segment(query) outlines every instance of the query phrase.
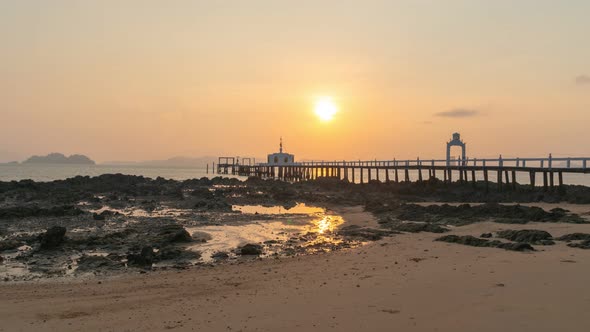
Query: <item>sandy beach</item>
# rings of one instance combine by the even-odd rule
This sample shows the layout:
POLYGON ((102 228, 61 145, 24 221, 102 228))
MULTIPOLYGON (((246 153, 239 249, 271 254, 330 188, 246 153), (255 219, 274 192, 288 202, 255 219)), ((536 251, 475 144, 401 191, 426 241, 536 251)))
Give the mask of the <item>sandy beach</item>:
MULTIPOLYGON (((205 267, 195 267, 181 271, 163 271, 64 281, 46 281, 0 284, 0 331, 163 331, 327 331, 500 331, 532 330, 539 331, 585 331, 589 324, 590 292, 587 281, 590 270, 590 251, 567 247, 565 243, 540 247, 536 252, 516 252, 492 248, 481 248, 432 241, 440 235, 429 233, 398 234, 357 248, 322 254, 275 259, 257 259, 246 262, 205 267)), ((590 224, 532 223, 524 225, 512 225, 484 222, 453 228, 451 234, 470 235, 507 229, 536 229, 548 231, 555 236, 576 232, 590 233, 590 224)), ((360 208, 337 208, 347 222, 371 224, 373 217, 360 208)))

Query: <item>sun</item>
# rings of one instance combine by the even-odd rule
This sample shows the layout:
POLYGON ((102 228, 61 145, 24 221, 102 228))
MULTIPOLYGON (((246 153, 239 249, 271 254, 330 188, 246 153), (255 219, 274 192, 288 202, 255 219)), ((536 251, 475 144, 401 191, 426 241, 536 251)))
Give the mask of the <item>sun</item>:
POLYGON ((317 116, 323 121, 329 121, 333 119, 334 115, 338 112, 338 108, 331 97, 321 97, 316 100, 314 109, 317 116))

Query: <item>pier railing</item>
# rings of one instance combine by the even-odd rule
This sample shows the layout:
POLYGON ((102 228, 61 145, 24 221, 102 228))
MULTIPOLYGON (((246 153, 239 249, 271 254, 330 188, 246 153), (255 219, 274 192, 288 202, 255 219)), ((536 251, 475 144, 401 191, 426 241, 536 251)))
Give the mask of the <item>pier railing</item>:
POLYGON ((330 167, 353 167, 362 168, 366 167, 377 168, 400 168, 409 167, 413 168, 422 166, 425 167, 455 167, 459 166, 470 167, 498 167, 548 169, 581 169, 586 170, 590 164, 590 157, 553 157, 551 156, 544 158, 505 158, 501 157, 493 159, 491 158, 477 158, 455 159, 448 160, 444 159, 421 159, 419 158, 411 160, 381 160, 335 161, 307 161, 284 164, 279 165, 266 163, 258 163, 257 166, 269 167, 276 166, 330 167))

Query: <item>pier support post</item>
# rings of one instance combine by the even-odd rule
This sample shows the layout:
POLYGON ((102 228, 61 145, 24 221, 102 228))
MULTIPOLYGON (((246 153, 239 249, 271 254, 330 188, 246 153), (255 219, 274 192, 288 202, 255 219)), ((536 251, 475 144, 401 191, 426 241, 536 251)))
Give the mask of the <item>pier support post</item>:
POLYGON ((471 174, 472 172, 471 176, 472 174, 472 184, 473 188, 476 188, 476 174, 474 169, 472 169, 471 174))
POLYGON ((379 183, 380 182, 379 169, 380 168, 376 168, 375 170, 376 174, 376 179, 379 183))
POLYGON ((405 168, 405 180, 406 182, 410 182, 409 171, 409 169, 407 168, 405 168))
POLYGON ((394 177, 395 183, 399 183, 398 169, 396 168, 395 167, 394 173, 394 177))
POLYGON ((355 183, 355 169, 354 167, 351 169, 352 173, 352 183, 355 183))
POLYGON ((512 186, 513 190, 516 190, 516 183, 517 185, 516 178, 516 171, 514 170, 512 170, 512 186))
POLYGON ((360 171, 360 184, 363 184, 364 181, 363 180, 364 174, 363 176, 364 170, 361 166, 360 171))
POLYGON ((548 187, 547 176, 548 175, 546 171, 544 171, 543 174, 543 186, 545 191, 547 191, 548 187))
POLYGON ((563 173, 560 171, 558 174, 559 187, 562 188, 563 186, 563 173))
POLYGON ((501 191, 502 187, 502 171, 500 168, 497 172, 497 179, 498 191, 501 191))
POLYGON ((422 172, 422 171, 420 167, 418 167, 418 181, 421 182, 423 181, 422 172))
POLYGON ((483 172, 484 174, 484 180, 485 184, 486 192, 489 192, 489 183, 488 170, 484 168, 483 172))
POLYGON ((531 187, 534 191, 535 188, 535 185, 536 175, 534 171, 530 171, 529 173, 530 179, 530 183, 531 187))
POLYGON ((371 181, 372 173, 371 175, 372 171, 371 173, 371 168, 369 167, 368 169, 367 167, 368 175, 367 183, 370 183, 371 181))
POLYGON ((389 169, 386 168, 385 170, 386 182, 386 183, 390 183, 389 169))
POLYGON ((552 170, 550 173, 549 171, 550 181, 550 188, 553 189, 554 189, 554 173, 552 170))

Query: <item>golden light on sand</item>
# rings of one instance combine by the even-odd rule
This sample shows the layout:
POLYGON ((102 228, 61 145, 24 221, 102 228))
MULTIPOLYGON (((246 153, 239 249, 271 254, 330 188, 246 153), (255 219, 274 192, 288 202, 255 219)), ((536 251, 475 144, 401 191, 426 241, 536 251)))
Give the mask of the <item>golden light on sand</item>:
POLYGON ((323 121, 329 121, 333 119, 334 115, 338 112, 338 108, 331 97, 321 97, 316 100, 314 109, 317 116, 323 121))

